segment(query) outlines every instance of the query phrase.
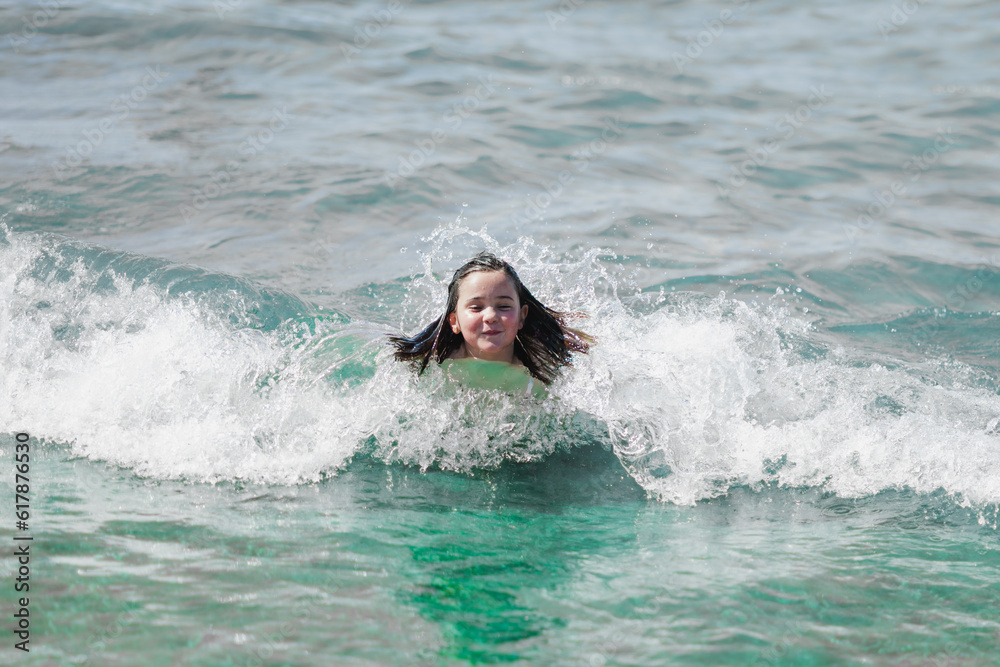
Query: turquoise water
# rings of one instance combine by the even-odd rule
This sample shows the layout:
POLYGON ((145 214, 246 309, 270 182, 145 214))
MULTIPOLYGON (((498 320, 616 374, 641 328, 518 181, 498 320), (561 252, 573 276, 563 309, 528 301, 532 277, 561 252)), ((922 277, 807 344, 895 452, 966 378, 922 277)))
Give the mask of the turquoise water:
MULTIPOLYGON (((1000 665, 1000 472, 998 164, 997 5, 983 2, 801 4, 788 2, 323 3, 221 2, 19 3, 0 9, 0 445, 4 498, 14 498, 15 433, 31 435, 31 530, 16 531, 12 499, 3 508, 2 540, 32 535, 31 653, 0 647, 9 664, 294 665, 496 664, 585 665, 1000 665), (474 391, 445 396, 436 372, 418 380, 388 357, 384 333, 413 331, 438 314, 450 271, 484 247, 506 256, 543 303, 588 316, 578 324, 600 341, 539 401, 474 391)), ((15 559, 3 559, 4 609, 15 609, 15 559)))

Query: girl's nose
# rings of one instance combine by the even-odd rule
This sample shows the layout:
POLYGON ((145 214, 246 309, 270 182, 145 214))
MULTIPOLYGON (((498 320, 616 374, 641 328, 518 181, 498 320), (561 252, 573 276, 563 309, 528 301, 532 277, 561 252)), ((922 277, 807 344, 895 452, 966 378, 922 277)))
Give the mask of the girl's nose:
POLYGON ((492 308, 486 308, 483 312, 483 316, 484 320, 491 321, 495 320, 497 315, 497 311, 492 308))

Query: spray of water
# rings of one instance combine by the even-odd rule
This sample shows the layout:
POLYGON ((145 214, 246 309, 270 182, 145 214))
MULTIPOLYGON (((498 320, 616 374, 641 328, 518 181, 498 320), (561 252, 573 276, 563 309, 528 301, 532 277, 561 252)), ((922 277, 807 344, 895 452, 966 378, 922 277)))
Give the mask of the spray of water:
POLYGON ((733 485, 813 486, 852 498, 905 487, 924 494, 943 489, 964 504, 983 506, 1000 502, 1000 397, 978 384, 960 382, 946 362, 879 364, 823 340, 777 296, 762 303, 688 293, 642 294, 608 252, 596 248, 561 256, 525 237, 506 246, 459 220, 424 238, 403 303, 381 323, 356 322, 232 280, 183 267, 153 267, 147 257, 105 261, 107 251, 47 235, 0 234, 0 420, 89 458, 132 469, 139 475, 207 482, 238 479, 283 484, 310 482, 334 475, 356 457, 471 474, 509 462, 538 461, 557 451, 596 443, 613 450, 624 469, 654 498, 685 505, 726 493, 733 485), (414 331, 440 315, 452 270, 483 248, 510 260, 534 294, 551 307, 588 316, 574 323, 599 339, 589 355, 578 355, 544 401, 452 386, 433 368, 419 378, 391 358, 382 338, 387 331, 414 331))

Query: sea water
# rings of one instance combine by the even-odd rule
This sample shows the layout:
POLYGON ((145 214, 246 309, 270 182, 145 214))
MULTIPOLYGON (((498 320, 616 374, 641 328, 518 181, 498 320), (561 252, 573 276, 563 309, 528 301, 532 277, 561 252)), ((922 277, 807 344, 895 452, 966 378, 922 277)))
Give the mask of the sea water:
POLYGON ((1000 665, 1000 394, 1000 295, 998 5, 985 2, 502 2, 277 3, 271 0, 167 1, 138 3, 15 2, 0 10, 0 440, 6 665, 443 665, 514 663, 548 665, 1000 665), (444 390, 436 368, 417 378, 385 349, 385 334, 416 331, 441 314, 451 272, 484 248, 509 259, 534 294, 598 340, 540 400, 472 389, 444 390), (18 649, 15 547, 30 535, 30 653, 18 649), (16 527, 15 458, 19 437, 31 448, 28 528, 16 527))

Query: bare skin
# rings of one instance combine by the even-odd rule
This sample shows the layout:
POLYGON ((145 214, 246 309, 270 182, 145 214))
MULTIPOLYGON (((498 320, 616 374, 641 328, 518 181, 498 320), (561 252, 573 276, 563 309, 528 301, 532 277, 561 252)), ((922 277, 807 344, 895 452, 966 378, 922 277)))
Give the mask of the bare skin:
POLYGON ((518 366, 522 365, 514 354, 514 344, 518 331, 523 327, 529 306, 520 304, 514 282, 501 271, 477 271, 467 276, 459 285, 457 309, 448 315, 448 322, 454 333, 462 335, 464 343, 448 358, 453 359, 474 359, 503 362, 518 366))

